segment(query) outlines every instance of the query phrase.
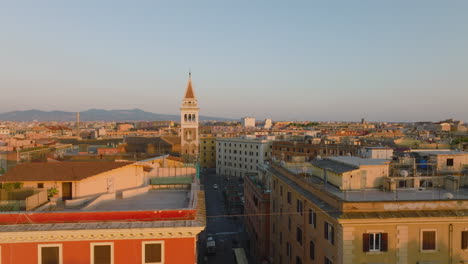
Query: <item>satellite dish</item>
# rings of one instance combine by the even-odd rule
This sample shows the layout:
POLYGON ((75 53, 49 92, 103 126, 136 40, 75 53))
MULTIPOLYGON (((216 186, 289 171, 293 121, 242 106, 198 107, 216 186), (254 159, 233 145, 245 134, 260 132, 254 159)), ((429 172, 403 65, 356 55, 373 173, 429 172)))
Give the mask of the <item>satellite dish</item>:
POLYGON ((451 193, 445 193, 444 196, 445 199, 453 199, 454 197, 455 196, 451 193))
POLYGON ((400 172, 400 176, 403 177, 408 177, 409 173, 407 170, 401 170, 400 172))

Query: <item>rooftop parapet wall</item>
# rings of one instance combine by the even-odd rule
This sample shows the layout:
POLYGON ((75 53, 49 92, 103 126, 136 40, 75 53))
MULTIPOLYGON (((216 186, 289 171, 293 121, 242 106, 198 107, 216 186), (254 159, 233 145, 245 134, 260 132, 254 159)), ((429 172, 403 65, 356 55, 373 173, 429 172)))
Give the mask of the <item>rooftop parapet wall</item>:
POLYGON ((343 212, 371 212, 396 211, 435 210, 468 210, 468 200, 463 201, 457 200, 452 201, 406 201, 384 202, 381 201, 377 202, 362 202, 358 203, 354 202, 349 202, 343 203, 343 212))
POLYGON ((271 167, 272 170, 282 174, 306 190, 336 209, 341 210, 343 202, 341 198, 337 197, 323 189, 323 185, 313 183, 306 181, 305 177, 300 175, 296 175, 285 169, 280 166, 273 163, 271 167))
POLYGON ((190 220, 195 220, 196 216, 196 210, 170 210, 148 211, 133 211, 111 212, 74 212, 54 213, 42 213, 20 214, 16 213, 10 214, 0 214, 0 225, 23 224, 34 224, 57 223, 77 223, 100 222, 136 222, 159 221, 190 220))

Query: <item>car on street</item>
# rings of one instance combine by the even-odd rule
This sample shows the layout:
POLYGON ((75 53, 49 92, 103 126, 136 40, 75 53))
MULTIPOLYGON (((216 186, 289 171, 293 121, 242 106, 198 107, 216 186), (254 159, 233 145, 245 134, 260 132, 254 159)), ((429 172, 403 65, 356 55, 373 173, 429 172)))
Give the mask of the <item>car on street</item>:
POLYGON ((207 254, 215 254, 216 252, 216 243, 213 237, 212 236, 208 236, 207 239, 206 243, 207 249, 207 254))
POLYGON ((213 184, 213 189, 218 189, 218 185, 217 184, 213 184))

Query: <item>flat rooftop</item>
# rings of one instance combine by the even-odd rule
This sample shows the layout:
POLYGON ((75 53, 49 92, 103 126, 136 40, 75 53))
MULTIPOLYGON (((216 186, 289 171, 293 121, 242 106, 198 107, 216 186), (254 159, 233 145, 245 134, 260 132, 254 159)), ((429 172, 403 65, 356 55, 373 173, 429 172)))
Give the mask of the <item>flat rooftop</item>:
POLYGON ((452 150, 443 150, 439 151, 435 150, 429 151, 419 151, 416 150, 412 151, 412 152, 425 155, 468 155, 468 152, 452 150))
POLYGON ((335 156, 333 157, 326 157, 325 159, 333 160, 334 161, 344 163, 349 165, 358 166, 358 167, 362 165, 384 165, 389 163, 389 160, 383 159, 376 159, 362 158, 354 156, 335 156))
MULTIPOLYGON (((103 201, 93 206, 88 210, 82 210, 89 202, 83 205, 70 208, 53 208, 50 210, 46 209, 42 211, 29 211, 25 213, 13 212, 0 212, 0 227, 4 225, 21 224, 37 224, 84 223, 101 222, 105 223, 118 222, 142 222, 183 220, 188 221, 196 220, 197 214, 198 200, 195 200, 191 190, 177 190, 157 189, 135 196, 127 198, 103 201), (192 202, 197 203, 192 205, 192 202)), ((198 191, 194 192, 195 197, 199 196, 198 191)))
POLYGON ((326 190, 336 196, 346 201, 353 202, 363 202, 370 201, 368 202, 381 201, 430 201, 453 200, 468 200, 468 189, 464 188, 461 188, 457 191, 450 191, 443 189, 428 189, 424 190, 412 189, 398 189, 394 192, 384 191, 373 189, 369 189, 353 191, 342 191, 330 185, 326 190))
POLYGON ((351 190, 345 191, 341 190, 335 186, 329 184, 325 186, 322 179, 313 176, 306 179, 312 184, 316 185, 321 185, 321 188, 333 195, 345 201, 352 202, 367 202, 388 201, 427 201, 454 200, 468 200, 468 188, 461 188, 457 191, 445 190, 447 189, 429 188, 420 190, 416 188, 401 188, 394 192, 390 191, 383 191, 379 189, 371 189, 351 190))
POLYGON ((104 201, 98 204, 92 211, 114 211, 157 210, 182 209, 188 207, 190 190, 163 190, 159 189, 157 190, 149 190, 147 193, 123 199, 117 199, 108 201, 104 201))

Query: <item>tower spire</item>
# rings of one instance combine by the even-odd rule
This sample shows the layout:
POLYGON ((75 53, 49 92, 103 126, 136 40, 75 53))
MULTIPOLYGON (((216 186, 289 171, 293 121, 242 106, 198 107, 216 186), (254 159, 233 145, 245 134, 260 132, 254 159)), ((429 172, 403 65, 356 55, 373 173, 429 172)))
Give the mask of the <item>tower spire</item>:
POLYGON ((186 90, 184 99, 195 99, 195 95, 192 87, 191 75, 191 71, 189 68, 189 78, 186 90))

